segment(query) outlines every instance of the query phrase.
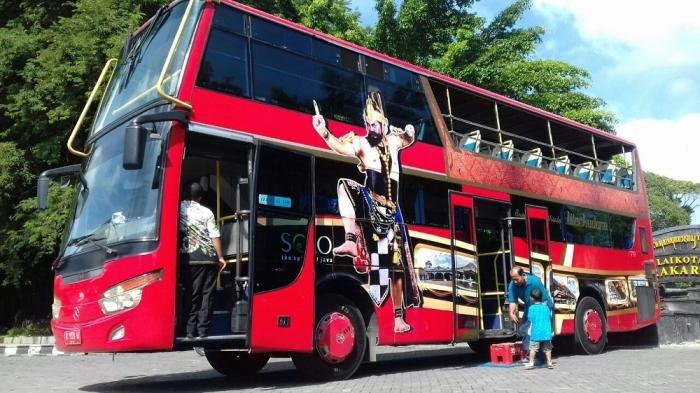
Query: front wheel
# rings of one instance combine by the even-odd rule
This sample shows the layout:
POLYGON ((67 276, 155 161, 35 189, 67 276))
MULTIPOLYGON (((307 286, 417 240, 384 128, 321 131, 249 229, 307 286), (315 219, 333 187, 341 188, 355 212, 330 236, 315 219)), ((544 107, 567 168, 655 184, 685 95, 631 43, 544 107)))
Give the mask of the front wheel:
POLYGON ((575 320, 575 339, 577 346, 587 354, 599 354, 603 352, 607 343, 607 321, 605 315, 599 302, 591 297, 584 297, 579 303, 576 309, 575 320))
POLYGON ((366 345, 366 329, 362 315, 356 306, 348 299, 339 295, 325 295, 317 301, 316 314, 316 323, 314 331, 314 351, 309 354, 299 354, 292 357, 293 362, 298 370, 308 377, 320 381, 343 380, 353 375, 363 361, 366 345))
POLYGON ((228 377, 241 377, 252 376, 261 370, 267 363, 270 357, 270 354, 251 354, 246 352, 224 351, 209 351, 205 353, 207 360, 216 371, 228 377))

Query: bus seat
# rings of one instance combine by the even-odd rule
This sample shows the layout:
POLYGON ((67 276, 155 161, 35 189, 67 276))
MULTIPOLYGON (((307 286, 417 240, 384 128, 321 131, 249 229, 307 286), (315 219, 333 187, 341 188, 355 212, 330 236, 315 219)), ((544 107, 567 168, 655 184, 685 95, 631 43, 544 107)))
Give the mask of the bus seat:
POLYGON ((549 169, 559 174, 569 175, 571 170, 571 166, 570 161, 568 155, 563 155, 558 157, 550 163, 549 169))
POLYGON ((620 168, 616 165, 612 163, 606 163, 600 166, 600 182, 611 184, 616 184, 616 180, 618 176, 618 173, 620 168))
MULTIPOLYGON (((229 221, 222 226, 221 231, 221 238, 223 251, 225 258, 234 257, 238 255, 238 229, 239 227, 237 221, 229 221)), ((248 255, 249 224, 247 219, 244 219, 241 226, 243 231, 242 242, 242 255, 248 255)))
POLYGON ((618 176, 618 187, 624 188, 627 189, 633 189, 634 183, 632 173, 629 168, 623 168, 619 171, 618 176))
POLYGON ((514 152, 514 144, 512 140, 506 140, 501 144, 496 146, 492 154, 495 157, 502 160, 512 160, 514 152))
POLYGON ((474 131, 463 135, 460 141, 460 148, 466 151, 477 153, 479 152, 481 141, 481 134, 479 129, 474 131))
POLYGON ((542 154, 540 148, 536 148, 529 151, 523 153, 521 160, 521 162, 527 166, 540 168, 542 161, 542 154))
POLYGON ((581 163, 577 166, 574 172, 574 176, 578 177, 579 179, 588 180, 593 180, 594 168, 593 163, 589 161, 581 163))

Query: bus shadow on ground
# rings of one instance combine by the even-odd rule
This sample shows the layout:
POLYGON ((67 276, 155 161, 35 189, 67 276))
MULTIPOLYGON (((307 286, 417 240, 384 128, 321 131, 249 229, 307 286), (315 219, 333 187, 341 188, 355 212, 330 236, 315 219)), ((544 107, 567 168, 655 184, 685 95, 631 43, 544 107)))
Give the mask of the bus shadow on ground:
MULTIPOLYGON (((191 392, 212 392, 242 389, 252 389, 271 390, 307 387, 317 391, 324 384, 307 379, 295 370, 293 364, 288 360, 270 362, 260 374, 244 379, 227 378, 212 370, 144 376, 125 377, 121 380, 84 386, 79 390, 90 392, 154 392, 158 391, 191 392)), ((363 364, 352 378, 356 379, 374 376, 448 368, 463 369, 488 365, 488 359, 475 353, 464 347, 447 347, 449 348, 418 350, 407 352, 379 354, 377 363, 363 364)), ((625 350, 640 350, 653 348, 653 345, 636 343, 623 335, 610 334, 608 351, 625 350)), ((573 343, 573 338, 555 340, 554 358, 578 357, 581 353, 577 351, 573 343)))
MULTIPOLYGON (((324 383, 315 382, 305 378, 295 370, 290 360, 272 362, 266 366, 260 374, 242 380, 224 377, 212 370, 184 373, 165 374, 150 376, 134 376, 115 381, 84 386, 79 390, 90 392, 153 392, 157 391, 196 392, 209 391, 207 392, 226 391, 237 389, 258 389, 265 390, 288 389, 299 387, 320 388, 324 383)), ((487 361, 464 347, 456 347, 434 350, 418 350, 410 352, 380 354, 376 363, 363 364, 353 377, 354 379, 372 376, 445 368, 468 368, 482 365, 487 361)))

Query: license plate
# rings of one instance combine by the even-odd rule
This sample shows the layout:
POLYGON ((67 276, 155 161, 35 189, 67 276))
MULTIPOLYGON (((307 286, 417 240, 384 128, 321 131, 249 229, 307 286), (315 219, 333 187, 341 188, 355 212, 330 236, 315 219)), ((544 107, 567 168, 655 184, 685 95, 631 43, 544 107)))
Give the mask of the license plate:
POLYGON ((80 345, 81 343, 81 331, 79 330, 67 330, 69 331, 64 331, 64 341, 65 345, 80 345))

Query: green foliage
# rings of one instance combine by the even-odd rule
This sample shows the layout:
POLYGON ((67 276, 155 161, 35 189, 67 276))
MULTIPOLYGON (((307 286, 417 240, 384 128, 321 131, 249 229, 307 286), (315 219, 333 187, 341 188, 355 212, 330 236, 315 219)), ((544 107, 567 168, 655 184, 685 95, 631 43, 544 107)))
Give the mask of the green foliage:
POLYGON ((612 113, 604 109, 605 103, 601 99, 589 96, 582 91, 590 85, 590 74, 585 70, 561 61, 532 59, 545 31, 540 27, 515 27, 531 4, 528 0, 518 0, 506 8, 489 23, 467 10, 473 1, 408 0, 403 2, 401 8, 396 12, 394 0, 377 0, 379 17, 372 41, 375 48, 411 62, 423 65, 456 78, 607 131, 613 132, 616 119, 612 113))
POLYGON ((45 211, 37 212, 36 198, 29 198, 22 201, 17 205, 16 212, 11 218, 11 228, 3 231, 1 236, 4 240, 2 247, 3 258, 0 262, 0 285, 17 287, 38 284, 47 274, 50 270, 51 262, 56 256, 65 224, 68 220, 69 210, 73 197, 73 189, 69 187, 65 188, 60 188, 53 182, 49 190, 49 206, 45 211))
POLYGON ((700 204, 700 184, 687 181, 676 180, 649 172, 645 172, 644 176, 649 200, 652 228, 654 231, 665 228, 681 225, 688 225, 695 208, 700 204))
POLYGON ((72 2, 37 0, 8 1, 0 0, 0 94, 0 237, 0 296, 4 304, 0 305, 0 325, 11 319, 44 317, 51 290, 52 274, 50 266, 57 253, 72 198, 72 190, 50 187, 50 209, 37 214, 34 183, 37 174, 49 167, 71 163, 76 158, 66 155, 65 142, 106 59, 117 55, 127 35, 167 0, 76 0, 72 2))
POLYGON ((52 335, 49 323, 46 320, 40 321, 25 320, 17 324, 13 327, 7 330, 4 335, 11 337, 24 336, 28 337, 41 336, 48 336, 52 335))

